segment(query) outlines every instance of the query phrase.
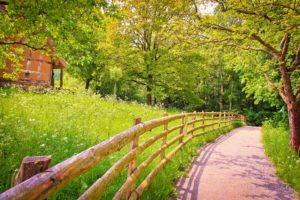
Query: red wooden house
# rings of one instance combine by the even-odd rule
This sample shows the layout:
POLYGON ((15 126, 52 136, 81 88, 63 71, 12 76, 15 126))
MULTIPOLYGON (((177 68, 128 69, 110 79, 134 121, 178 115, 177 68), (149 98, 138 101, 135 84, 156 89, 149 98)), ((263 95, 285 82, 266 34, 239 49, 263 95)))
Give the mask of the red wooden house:
MULTIPOLYGON (((47 54, 45 51, 32 50, 21 44, 26 42, 26 39, 19 39, 15 38, 8 40, 18 43, 12 46, 12 52, 14 48, 21 48, 24 50, 22 55, 18 55, 23 57, 20 60, 21 70, 19 65, 20 72, 16 81, 12 81, 9 79, 5 79, 4 76, 7 73, 12 73, 18 68, 10 60, 6 59, 6 69, 0 69, 0 83, 9 83, 13 82, 27 86, 32 85, 48 87, 54 87, 54 69, 60 69, 60 87, 62 87, 63 79, 63 69, 67 66, 64 60, 55 56, 56 52, 55 47, 51 38, 47 38, 46 47, 50 50, 47 54)), ((5 12, 5 8, 6 2, 0 0, 0 12, 5 12)))
MULTIPOLYGON (((20 73, 16 82, 23 85, 32 85, 54 87, 54 69, 60 69, 60 87, 62 87, 63 79, 63 69, 67 66, 64 60, 60 58, 56 57, 52 55, 49 55, 41 51, 34 51, 24 47, 24 51, 22 56, 23 56, 21 63, 21 69, 20 73)), ((6 62, 6 69, 0 71, 0 81, 3 83, 8 82, 12 82, 11 80, 3 78, 4 73, 12 73, 16 68, 9 59, 6 62)), ((51 39, 48 39, 48 44, 52 42, 51 39)))

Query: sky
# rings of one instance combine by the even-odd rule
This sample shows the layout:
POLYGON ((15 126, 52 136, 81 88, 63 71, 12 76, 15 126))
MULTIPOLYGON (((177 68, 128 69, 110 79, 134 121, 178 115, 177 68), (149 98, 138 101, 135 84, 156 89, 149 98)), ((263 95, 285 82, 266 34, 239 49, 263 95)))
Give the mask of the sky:
POLYGON ((217 4, 217 3, 206 2, 208 3, 199 5, 198 10, 199 8, 199 12, 203 15, 213 15, 214 9, 216 8, 217 4))

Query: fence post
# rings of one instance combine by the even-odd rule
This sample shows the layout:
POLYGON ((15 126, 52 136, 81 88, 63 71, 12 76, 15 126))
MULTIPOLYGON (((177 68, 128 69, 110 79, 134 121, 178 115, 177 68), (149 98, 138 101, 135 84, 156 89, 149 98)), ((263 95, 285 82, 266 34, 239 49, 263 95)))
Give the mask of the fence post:
POLYGON ((219 124, 218 125, 220 130, 221 126, 221 119, 222 115, 221 117, 221 112, 219 112, 219 124))
POLYGON ((205 113, 206 112, 202 111, 202 120, 203 118, 202 123, 202 129, 203 135, 205 132, 205 126, 204 128, 205 122, 205 113))
MULTIPOLYGON (((196 113, 196 111, 194 111, 193 114, 194 114, 192 118, 192 123, 193 121, 192 125, 193 130, 195 127, 196 113)), ((193 132, 192 130, 191 135, 194 136, 194 131, 193 132)))
MULTIPOLYGON (((186 125, 187 121, 187 117, 189 116, 185 115, 184 115, 182 119, 182 125, 183 125, 180 130, 180 134, 184 134, 185 136, 187 128, 187 123, 186 125)), ((182 143, 183 141, 184 135, 179 141, 179 143, 182 143)))
POLYGON ((51 155, 46 155, 48 156, 39 156, 25 157, 22 161, 20 168, 17 173, 15 177, 12 180, 12 186, 15 186, 20 183, 30 178, 35 175, 44 171, 47 169, 51 161, 51 155))
MULTIPOLYGON (((165 124, 164 125, 163 130, 164 136, 162 138, 162 142, 161 146, 162 148, 165 144, 166 145, 167 140, 168 128, 168 123, 167 123, 165 124)), ((164 159, 165 157, 165 150, 161 152, 161 159, 164 159)), ((165 117, 168 116, 168 113, 165 112, 163 116, 165 117)))
POLYGON ((214 117, 214 111, 212 111, 211 117, 212 121, 211 119, 213 125, 212 126, 212 131, 216 130, 215 129, 215 127, 214 122, 215 124, 214 117))
POLYGON ((242 122, 246 123, 247 120, 245 116, 244 115, 240 115, 242 116, 242 122))
MULTIPOLYGON (((136 170, 137 166, 137 159, 136 157, 132 160, 131 161, 128 166, 128 177, 131 176, 132 173, 136 170)), ((138 136, 135 136, 132 141, 129 148, 129 151, 131 151, 137 147, 138 145, 138 136)), ((137 125, 141 123, 141 118, 135 118, 134 121, 133 126, 137 125)), ((133 184, 131 189, 129 191, 127 197, 129 197, 134 189, 135 185, 136 184, 133 184)))
POLYGON ((230 123, 230 112, 228 112, 227 115, 227 124, 229 127, 230 123))

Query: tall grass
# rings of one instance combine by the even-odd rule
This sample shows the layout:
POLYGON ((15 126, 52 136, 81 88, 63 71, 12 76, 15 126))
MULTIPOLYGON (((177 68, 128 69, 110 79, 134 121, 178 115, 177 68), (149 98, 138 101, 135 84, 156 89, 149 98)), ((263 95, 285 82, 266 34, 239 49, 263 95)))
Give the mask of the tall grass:
POLYGON ((278 127, 273 127, 271 121, 267 121, 269 122, 265 122, 262 128, 263 136, 263 142, 267 155, 271 158, 275 165, 277 170, 277 174, 283 181, 287 183, 296 190, 299 195, 300 193, 300 158, 290 149, 289 140, 289 132, 286 127, 287 126, 282 125, 276 126, 278 127))
MULTIPOLYGON (((21 161, 26 156, 43 155, 52 155, 52 160, 51 165, 54 165, 132 126, 133 118, 140 117, 145 121, 163 116, 164 110, 160 108, 153 108, 135 103, 128 103, 111 99, 104 99, 92 94, 80 93, 73 93, 65 91, 49 91, 45 93, 20 91, 16 89, 2 89, 0 91, 0 192, 9 188, 12 175, 19 166, 21 161)), ((159 198, 165 199, 173 193, 172 180, 180 175, 185 167, 197 150, 200 145, 216 137, 221 133, 213 133, 206 136, 195 139, 186 146, 165 169, 173 169, 166 173, 162 172, 148 191, 142 198, 151 199, 159 198), (160 188, 158 191, 151 188, 160 188)), ((103 161, 92 170, 75 180, 61 191, 54 195, 51 199, 75 199, 81 194, 110 168, 112 164, 128 151, 128 146, 126 146, 120 151, 115 153, 103 161)), ((103 199, 111 199, 116 191, 120 188, 127 176, 127 172, 125 168, 120 175, 105 192, 103 199)), ((157 141, 141 155, 138 158, 138 163, 142 162, 152 153, 160 147, 162 141, 157 141)), ((139 140, 142 141, 162 131, 162 126, 142 135, 139 140)), ((157 158, 138 179, 137 184, 139 184, 159 161, 157 158)), ((167 136, 170 139, 179 133, 175 132, 167 136)), ((170 126, 181 123, 181 119, 170 124, 170 126)))
MULTIPOLYGON (((147 106, 134 103, 127 103, 110 99, 103 99, 98 96, 82 93, 78 93, 74 94, 67 92, 50 91, 45 94, 21 91, 14 89, 0 89, 0 191, 4 191, 10 187, 10 183, 11 177, 15 169, 19 167, 20 163, 25 156, 44 155, 52 155, 52 165, 64 160, 118 133, 131 127, 135 117, 141 117, 143 121, 152 119, 163 116, 164 110, 159 108, 151 108, 147 106)), ((79 192, 86 188, 86 185, 91 175, 87 175, 87 179, 83 179, 78 183, 76 188, 79 192)))

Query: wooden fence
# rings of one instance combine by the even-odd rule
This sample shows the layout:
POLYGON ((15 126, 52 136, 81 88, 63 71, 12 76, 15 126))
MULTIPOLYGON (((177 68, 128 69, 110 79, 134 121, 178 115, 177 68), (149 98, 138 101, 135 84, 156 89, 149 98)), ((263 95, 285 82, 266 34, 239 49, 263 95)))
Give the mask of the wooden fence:
POLYGON ((116 193, 113 199, 129 199, 131 200, 138 199, 149 185, 155 176, 162 168, 175 154, 181 147, 195 137, 203 135, 213 130, 216 130, 230 125, 235 121, 245 121, 244 117, 235 113, 215 112, 197 112, 192 113, 185 113, 169 116, 165 115, 164 117, 145 122, 141 122, 140 118, 135 119, 134 126, 60 163, 40 173, 13 187, 0 195, 0 200, 13 199, 45 199, 51 195, 58 191, 71 181, 93 168, 110 155, 120 150, 127 145, 130 145, 129 152, 112 165, 112 167, 78 198, 82 200, 91 199, 99 199, 113 180, 115 180, 125 168, 128 168, 128 176, 126 180, 116 193), (137 163, 137 157, 158 140, 161 140, 161 145, 159 149, 151 154, 139 165, 137 163), (159 162, 140 184, 136 187, 136 180, 141 174, 157 157, 161 157, 159 162), (162 127, 162 132, 145 139, 140 145, 139 137, 157 127, 162 127), (169 140, 167 136, 176 130, 180 132, 169 140), (166 155, 166 150, 173 144, 179 143, 166 155), (178 125, 170 127, 176 121, 181 121, 178 125))

